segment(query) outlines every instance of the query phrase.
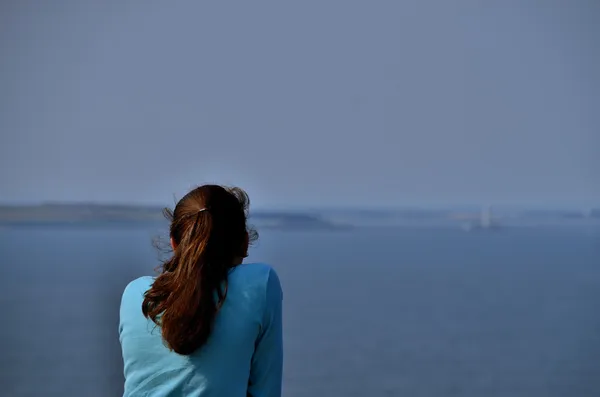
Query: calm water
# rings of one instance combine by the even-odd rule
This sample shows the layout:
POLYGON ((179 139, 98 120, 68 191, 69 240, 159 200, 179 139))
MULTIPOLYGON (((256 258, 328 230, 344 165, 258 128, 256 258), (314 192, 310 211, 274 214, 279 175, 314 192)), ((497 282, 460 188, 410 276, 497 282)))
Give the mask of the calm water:
MULTIPOLYGON (((600 395, 600 232, 580 229, 517 229, 489 234, 470 234, 455 230, 367 229, 349 232, 264 232, 250 259, 274 264, 284 284, 286 357, 284 395, 289 396, 390 396, 583 397, 600 395)), ((150 272, 159 263, 150 242, 158 228, 123 228, 0 229, 0 285, 2 308, 0 383, 2 397, 117 396, 122 392, 121 360, 117 336, 117 318, 120 293, 130 279, 150 272)))

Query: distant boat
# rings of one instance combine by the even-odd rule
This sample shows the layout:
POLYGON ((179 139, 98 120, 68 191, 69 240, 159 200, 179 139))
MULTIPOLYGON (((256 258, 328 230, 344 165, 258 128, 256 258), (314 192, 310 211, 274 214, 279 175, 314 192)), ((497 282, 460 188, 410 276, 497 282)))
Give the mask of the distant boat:
POLYGON ((478 230, 497 230, 500 226, 493 220, 492 207, 490 206, 485 206, 481 211, 479 219, 476 221, 470 222, 462 225, 462 229, 467 232, 478 230))
POLYGON ((486 206, 482 211, 480 219, 480 224, 481 228, 487 229, 491 227, 492 225, 492 211, 491 206, 486 206))

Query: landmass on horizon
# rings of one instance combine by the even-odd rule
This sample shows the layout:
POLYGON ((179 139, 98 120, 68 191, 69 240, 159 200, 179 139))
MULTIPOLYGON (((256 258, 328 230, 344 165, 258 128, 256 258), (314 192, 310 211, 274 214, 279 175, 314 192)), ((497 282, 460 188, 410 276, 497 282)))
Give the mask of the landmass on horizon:
MULTIPOLYGON (((166 222, 163 212, 164 207, 135 205, 84 203, 50 203, 37 205, 0 205, 0 226, 32 226, 57 225, 112 224, 116 223, 123 224, 166 222)), ((250 215, 250 220, 262 228, 307 230, 316 229, 336 230, 349 228, 350 225, 329 221, 316 214, 305 212, 254 211, 250 215)))
MULTIPOLYGON (((600 221, 600 207, 583 210, 510 210, 487 207, 482 208, 466 207, 462 209, 420 209, 416 208, 386 209, 335 209, 316 211, 303 210, 293 211, 258 210, 250 212, 250 221, 257 227, 271 229, 310 230, 343 230, 359 226, 382 225, 401 225, 422 226, 457 225, 469 230, 473 229, 513 225, 576 222, 591 222, 600 221)), ((153 222, 165 222, 163 207, 138 205, 87 203, 47 203, 36 205, 0 205, 0 226, 84 225, 97 224, 131 224, 153 222)))

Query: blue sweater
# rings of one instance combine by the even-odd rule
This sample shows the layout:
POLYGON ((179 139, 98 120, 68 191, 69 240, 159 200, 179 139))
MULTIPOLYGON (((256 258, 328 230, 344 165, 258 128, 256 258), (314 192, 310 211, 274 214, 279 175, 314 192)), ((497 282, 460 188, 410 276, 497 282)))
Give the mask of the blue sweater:
POLYGON ((282 291, 277 274, 271 267, 261 264, 242 264, 231 270, 228 279, 227 297, 216 318, 212 335, 204 346, 190 356, 183 356, 169 350, 163 342, 159 328, 154 323, 143 316, 141 309, 143 294, 147 291, 154 279, 150 277, 141 277, 128 284, 123 293, 120 310, 119 337, 123 353, 125 384, 124 397, 209 397, 281 397, 283 355, 282 348, 282 291))

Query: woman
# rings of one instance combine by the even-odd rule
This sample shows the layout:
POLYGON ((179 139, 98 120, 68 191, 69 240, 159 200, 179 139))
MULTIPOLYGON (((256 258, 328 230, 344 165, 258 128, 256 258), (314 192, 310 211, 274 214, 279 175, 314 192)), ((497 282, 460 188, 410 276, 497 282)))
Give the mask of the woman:
POLYGON ((171 221, 170 234, 173 255, 163 266, 161 274, 157 277, 141 277, 128 284, 122 296, 119 333, 124 363, 125 386, 124 397, 149 396, 203 397, 207 396, 230 397, 281 397, 282 371, 282 290, 276 272, 265 264, 241 264, 247 253, 249 244, 257 235, 247 228, 248 197, 242 190, 235 188, 228 189, 214 185, 205 185, 191 191, 178 202, 173 212, 165 212, 171 221))

